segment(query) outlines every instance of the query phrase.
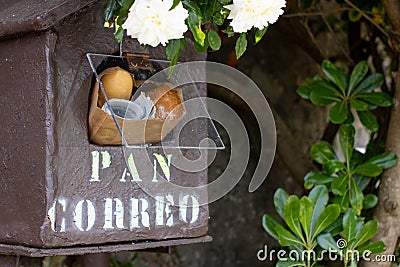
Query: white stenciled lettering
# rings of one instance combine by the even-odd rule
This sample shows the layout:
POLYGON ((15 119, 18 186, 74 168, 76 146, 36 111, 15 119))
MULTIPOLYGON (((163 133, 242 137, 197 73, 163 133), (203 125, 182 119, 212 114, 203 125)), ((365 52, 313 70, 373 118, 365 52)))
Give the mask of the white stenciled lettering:
POLYGON ((155 157, 153 165, 154 172, 153 173, 153 178, 152 182, 158 182, 157 175, 157 163, 159 164, 164 175, 168 182, 169 180, 170 182, 170 167, 172 156, 173 155, 169 154, 166 157, 166 158, 162 155, 157 153, 153 153, 154 157, 155 157))
POLYGON ((110 167, 111 163, 111 156, 108 151, 103 151, 101 152, 102 160, 102 169, 106 169, 106 168, 110 167))
POLYGON ((173 224, 173 219, 171 206, 175 205, 174 204, 173 198, 170 194, 165 197, 165 198, 162 196, 158 196, 154 199, 156 199, 156 226, 164 226, 164 225, 168 226, 172 226, 173 224))
POLYGON ((48 218, 50 219, 52 231, 57 232, 65 232, 66 230, 66 221, 65 216, 61 217, 61 222, 62 223, 58 224, 59 220, 58 216, 59 210, 57 207, 61 207, 62 212, 65 213, 66 211, 67 203, 66 199, 60 198, 57 201, 56 199, 48 212, 48 218))
POLYGON ((149 204, 147 200, 143 199, 130 198, 131 206, 131 216, 130 227, 131 229, 138 228, 140 227, 139 223, 141 220, 141 224, 145 227, 150 228, 150 218, 149 214, 147 210, 149 206, 149 204))
POLYGON ((80 231, 87 231, 91 230, 94 225, 95 221, 95 217, 96 211, 95 213, 95 208, 92 202, 88 200, 80 200, 75 207, 73 217, 75 225, 80 231), (83 226, 84 217, 83 212, 84 209, 83 204, 86 203, 87 217, 87 225, 86 230, 83 226))
POLYGON ((91 152, 92 158, 92 172, 90 182, 100 182, 99 175, 100 156, 100 155, 98 151, 93 151, 91 152))
POLYGON ((189 195, 185 195, 180 199, 179 204, 180 210, 179 208, 180 213, 180 217, 182 221, 193 224, 198 218, 199 214, 199 203, 197 199, 193 196, 189 195), (191 206, 192 210, 191 218, 190 222, 189 222, 187 213, 188 209, 189 197, 191 200, 192 204, 191 206))
POLYGON ((114 229, 114 215, 115 217, 115 226, 118 228, 123 229, 124 227, 124 208, 123 204, 121 200, 117 198, 106 198, 105 201, 105 210, 104 208, 105 222, 103 228, 106 229, 114 229), (113 204, 115 201, 115 210, 113 209, 114 205, 113 204))
POLYGON ((132 182, 139 182, 143 181, 141 180, 135 163, 133 157, 132 153, 131 153, 128 158, 128 164, 129 170, 131 174, 132 178, 132 182))

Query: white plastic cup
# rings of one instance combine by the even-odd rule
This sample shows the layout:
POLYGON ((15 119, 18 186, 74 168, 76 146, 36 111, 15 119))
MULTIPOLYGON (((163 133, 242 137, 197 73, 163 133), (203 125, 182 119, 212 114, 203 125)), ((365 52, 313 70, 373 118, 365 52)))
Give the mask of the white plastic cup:
MULTIPOLYGON (((130 120, 141 120, 145 119, 146 115, 145 110, 139 105, 135 103, 128 100, 114 98, 109 100, 109 104, 116 117, 123 119, 130 120)), ((111 115, 111 111, 110 111, 108 106, 106 102, 102 108, 103 111, 110 115, 111 115)))

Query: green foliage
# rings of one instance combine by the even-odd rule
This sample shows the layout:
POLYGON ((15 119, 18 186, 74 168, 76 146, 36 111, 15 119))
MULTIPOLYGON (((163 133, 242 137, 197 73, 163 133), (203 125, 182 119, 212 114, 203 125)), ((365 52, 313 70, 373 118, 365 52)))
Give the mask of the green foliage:
POLYGON ((310 80, 306 86, 299 87, 297 91, 300 96, 305 99, 309 99, 313 104, 324 106, 334 104, 330 110, 329 117, 332 122, 336 124, 350 123, 353 121, 352 116, 352 109, 356 112, 361 122, 366 128, 372 132, 376 132, 379 127, 378 123, 375 117, 370 111, 378 107, 389 107, 394 103, 393 98, 383 92, 373 91, 378 88, 384 83, 384 78, 382 74, 375 73, 367 76, 368 70, 368 65, 366 61, 359 62, 354 68, 349 77, 345 73, 344 69, 338 68, 328 60, 324 60, 322 64, 322 69, 327 79, 320 77, 310 80))
MULTIPOLYGON (((393 99, 385 93, 374 90, 379 88, 383 82, 383 75, 377 73, 368 75, 368 66, 366 62, 359 62, 348 77, 344 70, 336 67, 330 62, 326 60, 322 64, 322 69, 327 79, 320 76, 307 80, 307 85, 298 88, 297 92, 302 98, 309 99, 313 104, 325 106, 332 105, 329 115, 331 122, 340 124, 339 133, 339 146, 344 159, 340 159, 330 143, 321 141, 313 145, 310 151, 311 158, 320 166, 320 170, 314 170, 307 173, 304 179, 304 185, 306 189, 311 189, 308 196, 304 196, 300 199, 296 196, 290 195, 282 189, 278 189, 274 196, 274 205, 283 222, 266 213, 261 221, 266 232, 279 242, 281 246, 298 252, 311 251, 317 255, 322 249, 334 251, 338 255, 342 256, 344 266, 357 266, 356 255, 360 255, 367 250, 373 254, 385 252, 385 245, 381 242, 372 242, 368 241, 377 233, 378 225, 377 220, 367 220, 363 214, 365 209, 370 209, 376 206, 379 198, 373 194, 363 194, 365 190, 372 180, 379 178, 383 170, 393 167, 397 163, 398 157, 394 153, 378 151, 369 147, 364 155, 354 149, 355 139, 355 129, 352 124, 354 120, 352 110, 356 112, 363 125, 373 133, 378 130, 377 118, 369 111, 378 107, 388 107, 393 103, 393 99)), ((308 257, 302 262, 279 261, 277 266, 316 266, 315 258, 308 257)))
POLYGON ((266 33, 268 29, 268 27, 265 27, 265 28, 261 30, 259 29, 256 30, 255 39, 255 44, 256 44, 261 41, 261 40, 264 36, 266 33))
MULTIPOLYGON (((264 229, 284 247, 294 247, 299 250, 312 250, 316 248, 318 237, 327 230, 329 226, 333 225, 339 217, 340 213, 340 207, 335 204, 327 205, 328 201, 328 189, 324 185, 320 185, 313 188, 308 196, 304 196, 300 199, 293 195, 289 196, 283 189, 279 189, 274 196, 274 202, 285 224, 283 224, 273 216, 266 214, 263 216, 262 223, 264 229)), ((297 263, 301 265, 306 263, 297 263)))
POLYGON ((210 47, 214 50, 219 50, 221 46, 221 40, 218 34, 218 33, 213 30, 211 30, 208 32, 208 36, 210 47))
POLYGON ((364 251, 368 250, 373 254, 381 253, 385 251, 385 246, 382 241, 374 242, 367 242, 376 234, 378 225, 377 220, 371 220, 367 222, 362 221, 362 218, 357 215, 351 208, 343 215, 342 226, 343 231, 336 237, 336 242, 333 234, 329 232, 319 236, 317 240, 319 246, 324 249, 333 251, 337 254, 343 256, 345 266, 356 264, 356 260, 355 255, 361 255, 364 251))
MULTIPOLYGON (((316 143, 311 149, 311 157, 317 162, 322 165, 322 171, 310 171, 305 177, 305 181, 304 185, 307 190, 316 185, 326 185, 330 188, 334 196, 334 203, 339 204, 342 208, 342 212, 347 211, 347 205, 343 202, 348 199, 351 207, 358 214, 360 214, 364 204, 364 196, 360 187, 362 180, 371 177, 376 177, 380 175, 382 171, 395 165, 397 161, 397 156, 391 152, 386 152, 370 157, 369 153, 363 155, 362 159, 355 160, 357 152, 354 148, 354 142, 355 130, 352 125, 342 125, 339 131, 340 146, 345 158, 344 162, 339 161, 337 156, 330 144, 324 141, 316 143)), ((366 203, 368 208, 371 208, 377 204, 371 205, 376 201, 369 196, 366 203)))
POLYGON ((186 45, 186 42, 184 38, 180 39, 178 39, 170 40, 166 47, 166 55, 167 59, 171 62, 169 70, 169 75, 171 75, 173 71, 174 67, 178 61, 180 53, 180 51, 185 49, 186 45))
MULTIPOLYGON (((212 0, 208 1, 200 0, 174 0, 170 10, 175 8, 178 4, 182 3, 183 7, 188 11, 189 15, 186 22, 195 42, 195 48, 198 53, 202 53, 208 50, 219 50, 221 47, 221 41, 220 34, 225 33, 228 37, 239 36, 236 43, 236 54, 238 59, 243 55, 247 48, 247 33, 236 34, 230 25, 225 23, 229 14, 229 10, 223 7, 227 5, 232 4, 232 0, 212 0)), ((105 7, 104 16, 107 27, 115 27, 114 35, 118 42, 122 41, 124 34, 124 30, 122 26, 125 22, 129 14, 129 10, 133 4, 135 0, 105 0, 105 7)), ((175 40, 170 40, 167 46, 167 59, 171 61, 170 67, 176 65, 181 49, 179 50, 175 40)), ((254 28, 255 33, 254 42, 256 45, 263 37, 267 33, 268 26, 263 29, 254 28)))
POLYGON ((239 37, 236 42, 235 50, 236 52, 236 56, 238 59, 243 55, 247 48, 247 40, 246 36, 248 36, 244 33, 241 33, 239 37))

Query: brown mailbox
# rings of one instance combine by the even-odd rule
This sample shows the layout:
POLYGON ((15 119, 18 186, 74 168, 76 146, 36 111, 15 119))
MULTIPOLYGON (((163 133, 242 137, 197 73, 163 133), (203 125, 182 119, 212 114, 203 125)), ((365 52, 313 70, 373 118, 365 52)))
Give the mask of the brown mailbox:
MULTIPOLYGON (((160 187, 158 198, 151 197, 140 186, 140 181, 155 181, 165 179, 188 187, 207 184, 207 171, 187 172, 173 167, 174 153, 190 158, 197 158, 199 151, 195 149, 171 150, 167 153, 158 147, 133 148, 141 152, 131 157, 124 146, 101 146, 89 143, 88 120, 90 92, 93 82, 92 71, 86 57, 86 53, 116 54, 120 49, 110 29, 103 28, 103 2, 90 0, 56 0, 52 1, 3 1, 0 13, 0 124, 0 182, 0 254, 13 254, 36 257, 50 255, 66 255, 131 250, 210 241, 207 235, 208 205, 195 208, 186 207, 188 202, 195 202, 197 195, 183 195, 174 199, 167 199, 169 194, 160 187), (127 164, 128 160, 135 164, 137 172, 133 173, 127 164), (141 162, 140 153, 151 160, 141 162), (167 205, 172 202, 179 205, 167 205)), ((195 53, 193 44, 189 39, 187 49, 180 61, 205 60, 205 55, 195 53)), ((149 50, 151 58, 162 59, 164 52, 163 47, 149 50)), ((202 138, 205 131, 191 132, 191 138, 202 138)), ((197 93, 203 96, 207 93, 205 86, 199 85, 197 93)), ((206 126, 200 122, 193 128, 200 129, 206 126)))

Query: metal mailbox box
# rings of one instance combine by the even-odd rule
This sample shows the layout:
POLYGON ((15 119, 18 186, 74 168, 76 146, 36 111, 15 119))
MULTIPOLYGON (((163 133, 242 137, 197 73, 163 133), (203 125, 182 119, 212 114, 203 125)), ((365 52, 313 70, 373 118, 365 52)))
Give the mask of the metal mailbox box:
MULTIPOLYGON (((84 0, 72 1, 55 0, 46 2, 38 1, 3 1, 0 13, 0 121, 1 125, 0 138, 0 211, 0 253, 33 256, 79 254, 139 249, 209 241, 207 234, 208 205, 192 208, 187 207, 187 202, 196 202, 196 195, 183 195, 176 199, 168 199, 168 193, 161 190, 158 198, 149 197, 138 184, 144 180, 167 179, 188 186, 199 186, 207 183, 207 170, 193 173, 180 170, 173 167, 174 152, 164 153, 158 148, 146 148, 145 152, 152 164, 131 158, 137 169, 136 173, 129 172, 123 146, 99 146, 90 144, 88 134, 88 118, 90 87, 92 72, 85 56, 89 52, 115 54, 119 48, 110 30, 103 27, 103 1, 84 0), (167 203, 183 204, 175 206, 167 203), (156 176, 157 171, 162 177, 156 176)), ((205 55, 199 55, 194 52, 193 44, 189 41, 183 60, 205 60, 205 55)), ((150 49, 150 58, 162 58, 164 54, 163 48, 150 49)), ((197 158, 199 152, 195 149, 186 149, 183 153, 185 157, 197 158)), ((205 95, 206 87, 200 85, 199 94, 205 95)))

